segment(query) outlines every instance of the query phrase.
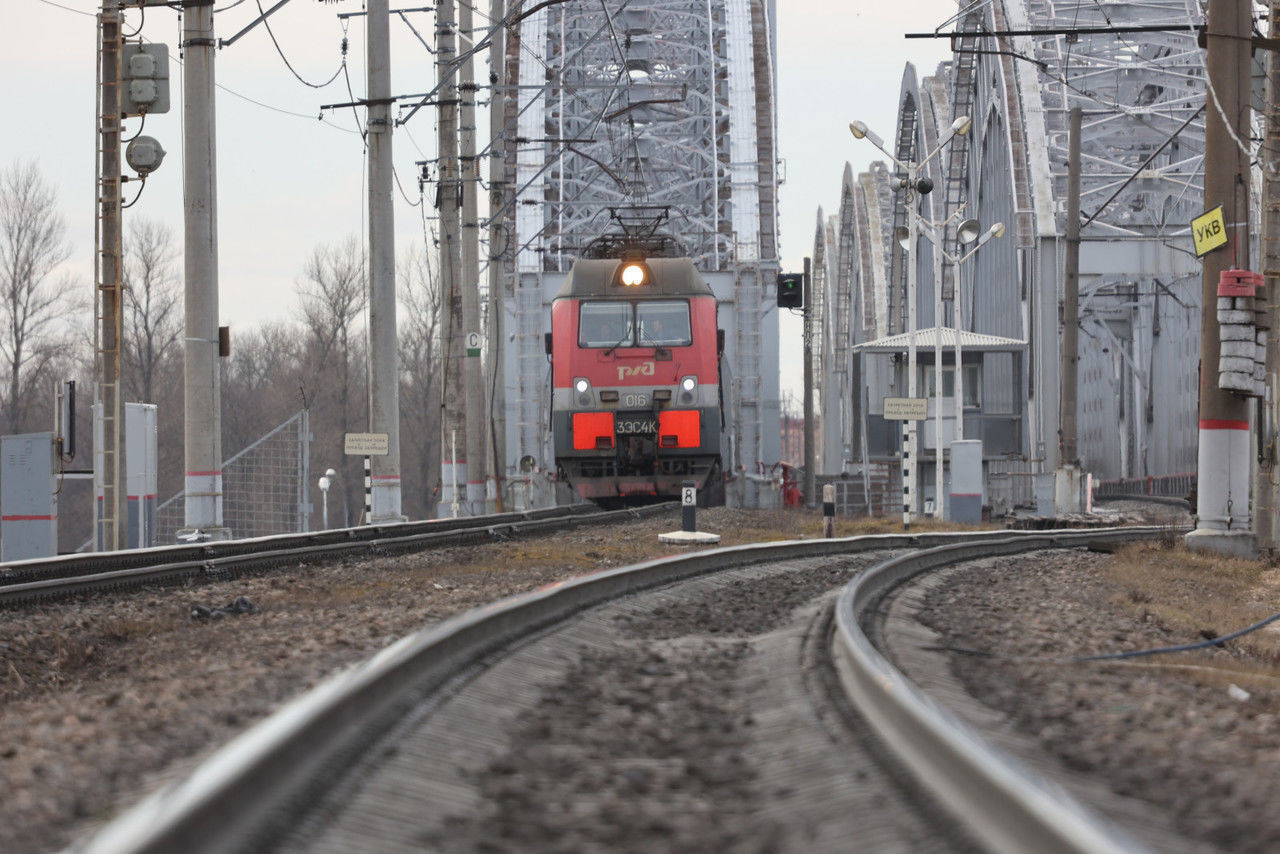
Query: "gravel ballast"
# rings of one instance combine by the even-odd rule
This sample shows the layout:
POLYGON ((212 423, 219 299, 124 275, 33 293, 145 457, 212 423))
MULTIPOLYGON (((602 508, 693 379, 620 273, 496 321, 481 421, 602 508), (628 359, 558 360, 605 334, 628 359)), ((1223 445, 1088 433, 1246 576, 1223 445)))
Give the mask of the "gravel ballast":
POLYGON ((978 562, 950 572, 925 595, 918 618, 937 633, 937 646, 948 654, 950 667, 968 693, 995 712, 1022 739, 1013 747, 1033 766, 1083 783, 1084 799, 1141 837, 1146 831, 1133 823, 1133 801, 1157 817, 1159 835, 1172 833, 1194 842, 1193 849, 1239 852, 1275 851, 1280 845, 1280 813, 1274 808, 1280 795, 1280 682, 1266 674, 1246 678, 1237 670, 1223 671, 1222 664, 1239 664, 1241 656, 1229 646, 1175 656, 1144 657, 1112 662, 1071 663, 1075 657, 1179 645, 1202 639, 1164 625, 1150 614, 1120 604, 1131 592, 1110 581, 1103 570, 1109 556, 1078 550, 978 562))
MULTIPOLYGON (((366 658, 401 637, 481 604, 592 571, 688 551, 659 543, 657 535, 680 528, 679 511, 616 524, 575 528, 499 543, 279 569, 263 575, 203 584, 102 595, 75 601, 0 611, 0 852, 54 851, 121 811, 164 782, 178 778, 223 743, 334 672, 366 658), (226 607, 242 597, 254 606, 254 613, 226 607)), ((724 545, 816 535, 822 520, 814 514, 716 509, 698 511, 699 528, 722 534, 724 545)))
MULTIPOLYGON (((614 526, 576 529, 489 545, 291 568, 249 578, 104 596, 0 613, 0 851, 38 852, 58 849, 194 766, 220 745, 337 670, 364 659, 400 637, 487 602, 588 572, 688 550, 658 543, 658 534, 679 528, 679 512, 614 526), (254 607, 230 606, 241 596, 254 607)), ((1113 601, 1121 592, 1099 571, 1106 554, 1059 552, 1049 561, 1009 558, 951 574, 926 597, 923 619, 941 636, 940 645, 989 654, 950 653, 952 668, 961 684, 1020 734, 1038 758, 1156 808, 1176 831, 1219 850, 1265 851, 1280 845, 1280 819, 1272 815, 1280 786, 1279 692, 1264 677, 1242 684, 1246 700, 1222 681, 1173 667, 1134 663, 1075 665, 1061 663, 1074 655, 1196 641, 1113 601)), ((722 545, 819 535, 822 517, 812 512, 717 510, 699 510, 699 528, 723 535, 722 545)), ((724 610, 709 604, 704 613, 654 614, 646 632, 662 636, 664 623, 708 620, 707 633, 732 634, 724 610)), ((1211 671, 1215 657, 1233 655, 1228 648, 1178 662, 1211 671)), ((837 535, 856 534, 840 520, 837 535)))

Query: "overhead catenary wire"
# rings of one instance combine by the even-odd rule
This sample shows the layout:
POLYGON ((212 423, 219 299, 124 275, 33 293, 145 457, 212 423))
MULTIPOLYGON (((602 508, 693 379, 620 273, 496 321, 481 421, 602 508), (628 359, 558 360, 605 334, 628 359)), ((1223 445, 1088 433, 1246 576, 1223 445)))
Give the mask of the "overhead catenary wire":
MULTIPOLYGON (((221 83, 216 83, 216 88, 232 96, 258 107, 280 114, 315 122, 316 118, 315 114, 306 114, 290 110, 260 101, 221 83)), ((96 13, 87 12, 50 0, 36 0, 41 3, 64 11, 91 18, 97 18, 96 13)), ((350 129, 344 128, 326 120, 321 115, 320 122, 336 130, 346 133, 354 133, 350 129)), ((184 66, 181 57, 170 52, 169 59, 179 67, 184 66)), ((226 9, 233 8, 246 0, 238 0, 226 9)), ((144 38, 143 42, 151 42, 144 38)))
POLYGON ((303 78, 290 62, 279 43, 263 8, 260 0, 254 0, 262 17, 261 20, 278 54, 285 65, 297 80, 308 87, 318 89, 325 88, 336 80, 339 74, 343 72, 346 62, 347 47, 346 28, 345 21, 343 25, 344 35, 341 45, 341 53, 342 57, 339 68, 323 83, 314 83, 303 78))

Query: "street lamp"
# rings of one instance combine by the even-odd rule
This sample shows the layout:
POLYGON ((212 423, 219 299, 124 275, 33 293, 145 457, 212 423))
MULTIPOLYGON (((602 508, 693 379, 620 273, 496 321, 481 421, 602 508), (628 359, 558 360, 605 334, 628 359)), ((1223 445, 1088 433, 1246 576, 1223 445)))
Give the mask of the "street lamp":
POLYGON ((327 530, 329 526, 328 523, 328 493, 332 482, 330 477, 326 475, 319 478, 318 485, 322 493, 322 521, 323 529, 327 530))
MULTIPOLYGON (((956 288, 954 297, 955 343, 955 368, 956 372, 955 387, 956 439, 963 440, 963 375, 961 334, 963 327, 961 322, 962 314, 962 286, 961 265, 976 253, 978 249, 991 239, 1003 236, 1005 229, 1003 222, 996 222, 978 238, 974 246, 958 258, 953 257, 939 246, 935 246, 939 253, 956 268, 956 288)), ((972 242, 980 227, 977 220, 970 220, 963 224, 959 233, 960 243, 965 244, 972 242), (967 233, 964 227, 968 223, 973 224, 967 233)))
MULTIPOLYGON (((907 299, 908 307, 908 397, 915 399, 917 393, 916 362, 916 253, 920 226, 915 194, 925 195, 933 189, 932 181, 927 178, 917 178, 919 171, 956 136, 966 134, 972 125, 969 116, 960 116, 952 124, 948 132, 926 156, 915 162, 905 164, 885 148, 884 142, 861 121, 850 122, 849 128, 854 138, 867 140, 906 173, 899 186, 905 190, 908 219, 907 299)), ((917 447, 917 429, 915 420, 904 420, 902 468, 904 530, 910 528, 911 518, 918 505, 914 470, 917 447)))
MULTIPOLYGON (((979 237, 981 227, 977 219, 965 219, 957 226, 957 240, 962 245, 978 242, 967 252, 958 258, 943 249, 940 231, 946 227, 949 220, 941 224, 919 221, 920 231, 934 247, 935 345, 934 387, 933 392, 936 463, 935 470, 935 519, 943 516, 943 486, 944 480, 942 434, 942 345, 941 338, 943 303, 941 286, 942 280, 942 262, 944 258, 956 268, 957 287, 954 299, 955 323, 953 392, 956 427, 955 440, 963 440, 963 375, 960 315, 960 265, 991 238, 1001 236, 1004 231, 1003 223, 998 222, 979 237)), ((911 238, 907 228, 898 227, 894 236, 902 246, 911 238)))

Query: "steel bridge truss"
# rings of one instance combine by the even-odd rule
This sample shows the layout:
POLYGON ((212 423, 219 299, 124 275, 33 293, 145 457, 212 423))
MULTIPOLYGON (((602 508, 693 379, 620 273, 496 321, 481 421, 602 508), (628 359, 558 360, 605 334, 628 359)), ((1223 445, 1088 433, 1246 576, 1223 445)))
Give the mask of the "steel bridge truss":
MULTIPOLYGON (((1197 377, 1198 341, 1201 272, 1189 252, 1189 222, 1202 208, 1205 84, 1204 56, 1188 26, 1203 23, 1202 7, 1186 0, 1056 3, 1028 1, 1025 8, 1036 28, 1147 26, 1168 24, 1171 30, 1130 35, 1079 35, 1074 41, 1060 36, 1034 40, 1035 58, 1045 64, 1042 93, 1054 198, 1065 199, 1069 111, 1074 105, 1083 109, 1081 199, 1082 218, 1080 449, 1088 465, 1102 477, 1142 476, 1192 470, 1195 464, 1194 393, 1197 377), (1157 397, 1169 405, 1156 407, 1157 397)), ((1063 205, 1057 207, 1059 234, 1065 229, 1063 205)))
POLYGON ((562 152, 548 171, 544 187, 544 270, 567 271, 573 260, 591 240, 611 227, 609 207, 656 204, 670 208, 671 225, 701 269, 719 269, 730 248, 728 201, 717 192, 723 132, 717 132, 717 113, 724 113, 724 87, 717 85, 716 70, 726 37, 723 15, 712 17, 707 1, 658 0, 610 11, 607 4, 566 3, 547 10, 546 67, 562 70, 546 91, 543 132, 549 153, 562 152))
POLYGON ((725 361, 726 405, 732 470, 740 478, 742 502, 755 506, 776 443, 777 391, 775 346, 764 347, 764 334, 777 325, 772 303, 777 263, 775 113, 773 102, 773 0, 634 0, 622 5, 574 0, 533 10, 508 44, 507 67, 518 96, 507 109, 509 178, 520 200, 505 217, 514 238, 506 263, 511 275, 505 296, 508 313, 514 315, 515 357, 507 359, 508 412, 518 425, 506 457, 546 459, 545 362, 540 348, 549 289, 596 237, 615 229, 614 211, 627 208, 665 209, 668 230, 711 280, 722 306, 721 320, 729 335, 725 361))

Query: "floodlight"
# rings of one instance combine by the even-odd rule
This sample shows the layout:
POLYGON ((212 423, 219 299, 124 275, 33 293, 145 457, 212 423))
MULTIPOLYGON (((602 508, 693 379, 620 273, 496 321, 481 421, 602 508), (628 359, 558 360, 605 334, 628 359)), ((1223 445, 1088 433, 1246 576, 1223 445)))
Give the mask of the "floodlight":
POLYGON ((855 138, 860 139, 865 138, 878 148, 883 148, 883 140, 868 128, 865 123, 858 121, 854 121, 849 124, 850 131, 855 138))
POLYGON ((904 250, 909 248, 911 240, 911 231, 905 226, 897 226, 894 232, 894 236, 896 241, 904 250))
POLYGON ((972 242, 978 238, 980 231, 980 225, 977 219, 967 219, 959 223, 957 237, 958 241, 962 244, 967 244, 972 242))
POLYGON ((956 134, 963 136, 970 130, 972 123, 970 116, 960 116, 952 123, 951 128, 956 134))

